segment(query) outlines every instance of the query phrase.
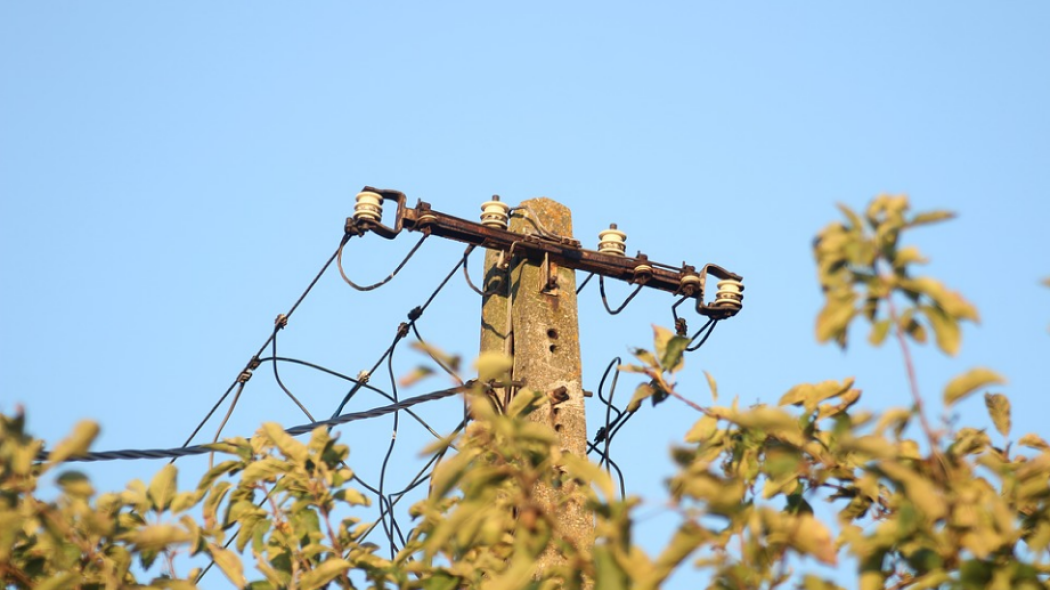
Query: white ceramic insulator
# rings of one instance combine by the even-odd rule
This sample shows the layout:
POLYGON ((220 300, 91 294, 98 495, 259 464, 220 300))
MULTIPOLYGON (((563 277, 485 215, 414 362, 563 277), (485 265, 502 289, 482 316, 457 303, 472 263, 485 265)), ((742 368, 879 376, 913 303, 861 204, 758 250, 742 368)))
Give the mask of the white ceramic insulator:
POLYGON ((686 275, 681 278, 680 285, 684 289, 690 287, 699 288, 702 282, 699 276, 695 275, 686 275))
POLYGON ((379 223, 382 217, 382 196, 373 192, 366 191, 358 194, 356 198, 356 203, 353 218, 357 220, 367 219, 379 223))
POLYGON ((607 229, 599 232, 599 239, 598 252, 620 256, 625 256, 626 248, 626 234, 618 229, 614 225, 607 229))
POLYGON ((509 226, 509 213, 510 209, 509 205, 493 199, 482 204, 481 208, 482 212, 481 219, 481 225, 488 227, 492 227, 506 230, 509 226))
POLYGON ((719 307, 727 307, 739 309, 742 307, 742 303, 744 286, 741 282, 734 280, 724 280, 717 283, 718 290, 716 293, 716 298, 714 302, 714 306, 719 307))

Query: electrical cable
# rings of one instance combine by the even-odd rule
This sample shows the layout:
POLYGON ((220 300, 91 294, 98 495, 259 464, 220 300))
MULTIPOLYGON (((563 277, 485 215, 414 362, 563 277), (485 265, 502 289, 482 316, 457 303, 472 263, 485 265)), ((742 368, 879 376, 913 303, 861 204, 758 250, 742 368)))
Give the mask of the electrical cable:
MULTIPOLYGON (((275 333, 271 334, 245 366, 234 381, 220 397, 183 443, 183 447, 188 446, 199 432, 237 385, 240 380, 240 375, 252 370, 255 361, 269 345, 275 333)), ((337 257, 346 243, 351 238, 353 234, 344 234, 336 251, 331 255, 288 311, 284 316, 286 321, 289 319, 337 257)), ((173 463, 176 457, 172 457, 173 463)))
POLYGON ((644 284, 639 284, 619 307, 614 310, 610 307, 606 296, 603 276, 599 276, 599 285, 602 302, 607 312, 611 315, 617 315, 622 311, 641 290, 644 286, 644 284))
POLYGON ((341 276, 346 283, 358 291, 370 291, 384 285, 394 278, 402 269, 413 256, 430 234, 424 233, 393 272, 384 279, 372 285, 362 286, 353 282, 345 273, 342 262, 342 255, 343 247, 341 246, 337 252, 337 265, 341 276))
MULTIPOLYGON (((365 389, 375 392, 387 399, 393 402, 393 396, 386 392, 365 382, 319 365, 298 359, 283 357, 266 357, 258 360, 261 362, 287 362, 302 365, 331 375, 351 382, 365 389)), ((406 408, 404 411, 418 422, 432 434, 436 438, 441 439, 442 435, 438 433, 431 427, 417 414, 413 410, 406 408)))
MULTIPOLYGON (((284 384, 279 374, 277 362, 273 360, 272 364, 273 372, 276 381, 279 386, 284 392, 300 409, 311 422, 316 420, 304 405, 300 401, 284 384)), ((277 332, 284 327, 279 321, 275 329, 274 336, 271 342, 271 353, 273 358, 277 357, 277 332)))
POLYGON ((588 275, 577 288, 576 292, 577 296, 591 280, 595 275, 593 272, 588 274, 588 275))
MULTIPOLYGON (((284 429, 286 433, 292 436, 297 436, 311 432, 316 428, 339 425, 361 420, 384 416, 423 403, 443 399, 470 389, 475 384, 469 381, 466 385, 436 391, 406 399, 397 403, 378 407, 365 411, 345 414, 329 419, 284 429)), ((85 453, 68 457, 62 462, 92 462, 118 460, 163 459, 205 454, 216 450, 223 451, 223 443, 216 444, 197 445, 163 449, 134 449, 85 453)), ((40 462, 48 461, 50 452, 45 450, 38 453, 36 460, 40 462)))
POLYGON ((684 351, 691 352, 697 350, 704 344, 713 332, 719 320, 714 318, 709 318, 708 322, 698 330, 690 340, 690 344, 697 339, 697 337, 704 333, 703 337, 696 345, 687 347, 684 351))

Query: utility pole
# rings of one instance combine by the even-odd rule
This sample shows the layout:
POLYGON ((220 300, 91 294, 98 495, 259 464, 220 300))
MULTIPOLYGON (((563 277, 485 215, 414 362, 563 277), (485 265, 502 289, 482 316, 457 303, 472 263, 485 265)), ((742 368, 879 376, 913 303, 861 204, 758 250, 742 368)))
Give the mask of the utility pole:
MULTIPOLYGON (((485 263, 485 294, 482 307, 481 352, 501 352, 513 358, 512 379, 524 381, 527 388, 545 394, 546 400, 527 418, 553 428, 557 433, 562 452, 586 458, 587 436, 580 353, 575 271, 547 258, 539 261, 488 250, 485 263)), ((593 518, 583 508, 584 498, 573 481, 566 481, 556 489, 541 483, 534 491, 547 513, 559 515, 556 522, 560 535, 585 551, 594 543, 593 518)), ((572 231, 569 208, 547 198, 524 201, 511 216, 509 231, 521 234, 544 234, 571 237, 572 231)), ((562 562, 563 557, 549 547, 539 560, 538 566, 542 571, 562 562)))
MULTIPOLYGON (((713 322, 732 317, 742 309, 743 291, 742 277, 714 264, 673 266, 653 261, 640 252, 630 257, 626 252, 626 235, 613 226, 599 234, 598 250, 586 249, 572 237, 570 211, 565 207, 547 198, 527 200, 512 211, 496 197, 482 205, 481 223, 465 220, 433 209, 421 200, 414 208, 407 205, 403 192, 366 187, 358 194, 354 214, 345 224, 346 239, 369 232, 391 240, 405 229, 486 248, 482 318, 481 352, 499 352, 513 358, 512 379, 547 397, 528 418, 552 427, 558 434, 561 451, 586 457, 587 439, 581 371, 575 271, 579 270, 673 294, 680 298, 672 309, 692 298, 697 313, 713 322), (397 209, 392 227, 383 223, 383 203, 396 203, 397 209), (721 280, 712 301, 704 301, 709 275, 721 280)), ((583 496, 570 479, 556 488, 540 484, 534 491, 549 513, 557 515, 558 534, 587 552, 594 542, 593 520, 583 508, 583 496)), ((541 570, 564 563, 564 557, 550 547, 537 564, 541 570)))

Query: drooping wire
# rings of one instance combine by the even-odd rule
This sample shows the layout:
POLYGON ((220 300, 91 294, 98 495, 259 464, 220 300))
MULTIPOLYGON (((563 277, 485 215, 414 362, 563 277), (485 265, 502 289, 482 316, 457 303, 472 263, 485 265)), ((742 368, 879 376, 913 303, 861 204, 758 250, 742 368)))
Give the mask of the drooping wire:
MULTIPOLYGON (((286 387, 281 378, 278 369, 277 360, 272 360, 272 367, 275 380, 279 386, 284 392, 300 409, 310 421, 317 421, 308 410, 292 392, 286 387)), ((279 319, 278 325, 275 328, 275 333, 271 343, 271 353, 273 359, 277 358, 277 337, 276 332, 283 328, 282 324, 279 319)))
MULTIPOLYGON (((384 494, 385 483, 388 466, 396 444, 399 424, 399 412, 393 412, 393 427, 390 441, 380 469, 378 492, 378 496, 381 512, 384 502, 388 501, 384 494)), ((391 508, 387 514, 387 518, 382 519, 384 532, 390 541, 390 556, 393 560, 396 555, 396 549, 393 537, 396 529, 403 547, 405 540, 396 524, 396 519, 391 508)), ((387 364, 391 387, 391 391, 396 403, 398 396, 397 386, 393 366, 393 352, 387 356, 387 364)))
MULTIPOLYGON (((322 366, 298 359, 283 357, 266 357, 258 360, 261 362, 287 362, 302 365, 351 382, 360 387, 376 393, 393 402, 394 398, 388 393, 364 381, 359 380, 322 366)), ((406 408, 405 413, 412 417, 431 434, 436 438, 442 438, 442 435, 438 433, 417 414, 413 410, 406 408)))
POLYGON ((607 312, 611 315, 616 315, 620 313, 641 290, 644 286, 643 284, 639 284, 619 307, 614 310, 610 307, 606 296, 603 276, 599 276, 599 285, 602 302, 607 312))
MULTIPOLYGON (((220 397, 202 419, 187 438, 182 445, 184 447, 188 446, 212 416, 238 384, 243 374, 252 370, 255 361, 269 345, 275 333, 271 332, 270 336, 264 342, 227 389, 220 397)), ((302 293, 284 316, 289 319, 337 257, 346 243, 352 236, 352 234, 344 234, 337 249, 327 260, 302 293)), ((173 463, 176 457, 172 457, 173 463)))
POLYGON ((337 265, 341 276, 346 283, 358 291, 370 291, 384 285, 394 278, 402 269, 412 257, 429 235, 430 234, 424 233, 419 240, 408 253, 398 266, 393 271, 393 272, 384 279, 372 285, 362 286, 355 283, 345 274, 342 262, 342 254, 343 248, 340 247, 337 253, 337 265))
POLYGON ((467 259, 472 251, 474 246, 468 246, 463 256, 464 260, 463 267, 463 272, 466 282, 471 289, 480 296, 485 297, 487 293, 475 285, 472 281, 469 274, 469 266, 467 263, 467 259))

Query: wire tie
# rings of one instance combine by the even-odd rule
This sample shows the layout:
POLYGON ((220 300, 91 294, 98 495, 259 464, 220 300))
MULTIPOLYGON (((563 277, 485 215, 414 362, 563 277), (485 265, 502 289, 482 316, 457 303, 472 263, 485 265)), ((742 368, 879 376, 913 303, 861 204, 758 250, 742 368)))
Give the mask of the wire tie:
POLYGON ((250 369, 242 372, 238 377, 237 381, 242 384, 244 384, 248 382, 252 376, 252 372, 250 369))
POLYGON ((288 317, 284 314, 278 314, 275 320, 275 325, 278 330, 283 329, 287 326, 288 322, 288 317))
POLYGON ((685 318, 677 318, 675 321, 675 326, 676 334, 683 337, 687 336, 688 329, 687 322, 685 318))

